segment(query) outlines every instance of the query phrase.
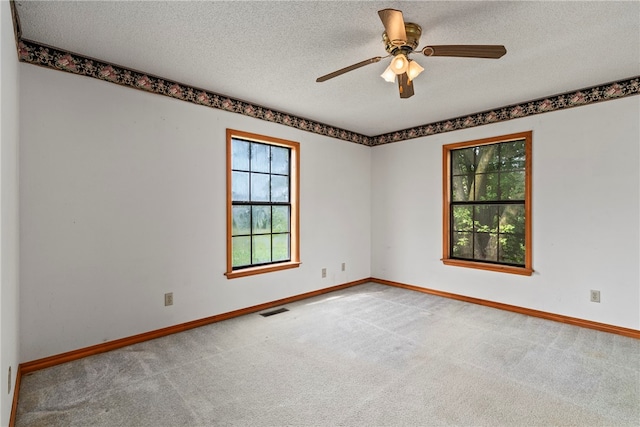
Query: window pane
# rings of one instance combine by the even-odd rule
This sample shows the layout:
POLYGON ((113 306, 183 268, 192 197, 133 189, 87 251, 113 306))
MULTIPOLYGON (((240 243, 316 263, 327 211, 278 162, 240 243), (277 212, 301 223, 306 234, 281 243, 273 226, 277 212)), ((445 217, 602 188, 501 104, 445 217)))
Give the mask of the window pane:
POLYGON ((272 232, 277 233, 288 232, 290 227, 290 210, 289 206, 272 206, 272 232))
POLYGON ((452 175, 463 175, 475 172, 474 162, 475 158, 475 148, 471 148, 456 150, 451 152, 452 160, 452 175))
POLYGON ((251 233, 251 225, 250 221, 251 215, 250 216, 251 208, 248 206, 232 206, 232 235, 249 234, 251 233))
POLYGON ((466 232, 453 232, 452 252, 452 256, 462 258, 473 259, 472 233, 466 232))
POLYGON ((524 235, 525 231, 525 209, 524 205, 519 204, 515 205, 502 205, 500 208, 500 233, 505 234, 520 234, 524 235))
POLYGON ((486 233, 490 232, 494 233, 498 231, 499 207, 498 205, 481 205, 475 206, 474 213, 474 231, 479 232, 486 233))
POLYGON ((249 171, 249 149, 250 143, 246 141, 233 139, 232 142, 232 169, 236 170, 240 170, 249 171))
POLYGON ((499 148, 499 144, 492 144, 478 147, 477 162, 476 173, 486 173, 496 171, 498 170, 500 165, 499 148))
POLYGON ((282 261, 290 259, 289 250, 289 233, 286 234, 276 234, 272 235, 273 253, 273 257, 272 261, 282 261))
POLYGON ((271 173, 285 175, 289 175, 289 149, 280 147, 271 146, 271 173))
POLYGON ((251 143, 251 172, 262 172, 269 173, 270 153, 269 155, 270 147, 267 145, 255 143, 251 143))
POLYGON ((235 267, 249 265, 251 264, 251 244, 250 237, 246 236, 247 237, 232 237, 232 266, 235 267))
POLYGON ((271 233, 271 206, 252 206, 252 234, 260 234, 271 233))
POLYGON ((524 265, 525 261, 525 240, 523 235, 514 235, 500 234, 499 243, 499 257, 498 261, 508 263, 524 265))
POLYGON ((473 175, 467 175, 463 176, 454 176, 452 179, 452 201, 468 201, 473 200, 473 175))
POLYGON ((453 206, 453 231, 473 231, 473 206, 453 206))
POLYGON ((287 176, 271 175, 271 202, 289 202, 289 177, 287 176))
POLYGON ((525 141, 523 140, 502 144, 501 151, 501 170, 505 171, 512 170, 525 170, 525 141))
POLYGON ((270 175, 253 173, 251 175, 251 201, 255 201, 268 202, 270 194, 270 175))
POLYGON ((258 264, 271 262, 271 235, 261 235, 257 236, 253 236, 253 245, 252 264, 258 264))
POLYGON ((232 201, 249 201, 249 173, 245 172, 232 172, 232 201))
POLYGON ((478 174, 475 178, 476 200, 483 200, 494 201, 498 200, 498 183, 499 177, 498 173, 489 173, 485 174, 478 174))
POLYGON ((497 261, 497 233, 487 233, 481 232, 479 233, 474 233, 474 252, 473 256, 475 260, 497 261))
POLYGON ((501 174, 500 179, 500 184, 502 196, 502 200, 524 200, 525 196, 525 171, 515 171, 513 172, 506 172, 501 174))

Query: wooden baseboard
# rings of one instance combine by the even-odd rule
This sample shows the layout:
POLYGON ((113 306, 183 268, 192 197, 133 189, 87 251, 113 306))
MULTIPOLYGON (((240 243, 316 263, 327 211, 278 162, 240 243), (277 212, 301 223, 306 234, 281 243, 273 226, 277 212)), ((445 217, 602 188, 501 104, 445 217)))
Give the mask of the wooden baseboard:
POLYGON ((297 301, 369 282, 369 278, 363 279, 334 286, 261 304, 213 316, 184 323, 144 333, 83 348, 60 354, 51 356, 21 364, 19 368, 23 375, 42 369, 83 358, 89 356, 106 352, 134 344, 180 332, 221 321, 297 301))
POLYGON ((631 329, 567 316, 536 310, 465 296, 431 289, 375 278, 370 278, 371 282, 397 287, 434 295, 490 307, 559 322, 601 331, 625 336, 633 338, 640 339, 640 330, 631 329))
POLYGON ((18 400, 22 374, 20 364, 17 369, 15 383, 13 392, 14 392, 9 421, 8 427, 14 427, 16 419, 17 413, 18 400))
POLYGON ((416 286, 377 278, 366 278, 355 281, 249 307, 160 329, 56 355, 20 364, 18 368, 18 373, 23 375, 32 372, 85 357, 106 352, 134 344, 180 332, 217 322, 282 305, 365 283, 370 282, 397 287, 434 295, 458 300, 554 321, 640 339, 640 330, 632 329, 536 310, 491 301, 455 294, 416 286))

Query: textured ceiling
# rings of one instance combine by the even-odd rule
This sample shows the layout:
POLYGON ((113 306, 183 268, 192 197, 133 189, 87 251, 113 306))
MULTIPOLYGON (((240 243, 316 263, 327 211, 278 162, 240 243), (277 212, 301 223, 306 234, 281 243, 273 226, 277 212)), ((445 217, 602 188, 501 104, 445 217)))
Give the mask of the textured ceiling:
POLYGON ((44 2, 16 0, 24 38, 292 114, 370 136, 377 135, 640 75, 640 2, 487 2, 324 1, 136 2, 130 1, 44 2), (319 84, 314 81, 319 76, 371 57, 386 55, 381 39, 383 28, 376 11, 386 8, 402 9, 406 21, 422 25, 423 33, 420 44, 504 44, 508 53, 500 60, 413 56, 426 70, 414 81, 415 96, 400 100, 397 87, 378 77, 386 67, 388 59, 319 84))

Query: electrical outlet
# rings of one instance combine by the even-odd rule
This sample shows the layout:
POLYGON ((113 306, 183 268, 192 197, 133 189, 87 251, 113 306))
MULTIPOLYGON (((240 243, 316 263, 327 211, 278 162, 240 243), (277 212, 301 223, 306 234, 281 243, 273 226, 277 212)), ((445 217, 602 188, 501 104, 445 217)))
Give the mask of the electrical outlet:
POLYGON ((327 274, 326 268, 322 268, 322 278, 326 278, 326 272, 327 274))
POLYGON ((590 301, 593 302, 600 303, 600 291, 598 290, 591 290, 590 293, 590 301))
POLYGON ((165 306, 172 306, 173 304, 173 294, 172 292, 170 293, 165 293, 164 298, 165 306))
POLYGON ((8 394, 12 393, 11 392, 12 384, 12 370, 11 366, 9 366, 8 371, 8 394))
POLYGON ((343 262, 341 265, 341 270, 344 271, 346 270, 346 263, 343 262))

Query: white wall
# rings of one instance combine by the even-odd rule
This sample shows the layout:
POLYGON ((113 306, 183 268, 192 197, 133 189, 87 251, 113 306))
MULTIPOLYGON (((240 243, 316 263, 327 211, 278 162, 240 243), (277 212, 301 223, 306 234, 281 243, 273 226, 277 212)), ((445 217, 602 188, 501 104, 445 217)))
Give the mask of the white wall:
POLYGON ((103 82, 20 63, 21 87, 20 209, 21 269, 21 358, 23 362, 355 280, 370 277, 370 211, 371 149, 267 122, 191 104, 103 82), (226 127, 297 141, 301 143, 301 268, 230 280, 223 275, 226 265, 226 242, 225 131, 226 127), (163 293, 174 292, 174 306, 163 307, 163 293), (327 278, 321 279, 321 268, 328 268, 327 278), (348 266, 345 272, 339 271, 342 261, 348 266))
POLYGON ((18 138, 18 62, 11 14, 9 2, 4 1, 0 3, 0 86, 0 280, 0 328, 1 332, 0 347, 0 425, 8 425, 15 386, 15 381, 18 364, 18 228, 18 138), (11 381, 11 389, 9 392, 7 379, 9 366, 12 370, 11 381))
POLYGON ((407 141, 372 148, 372 276, 378 278, 635 329, 640 329, 639 220, 640 96, 627 98, 407 141), (533 129, 533 276, 529 277, 442 265, 442 255, 442 145, 448 143, 478 139, 533 129), (589 302, 590 289, 601 290, 601 304, 589 302))
POLYGON ((377 147, 373 149, 226 112, 205 108, 91 79, 20 64, 20 317, 21 327, 20 358, 23 362, 370 276, 631 328, 640 329, 639 167, 640 163, 639 96, 377 147), (441 265, 441 153, 443 144, 529 130, 533 130, 533 182, 534 276, 526 277, 441 265), (231 280, 225 279, 225 131, 228 127, 301 142, 301 268, 231 280), (589 303, 590 288, 602 291, 602 303, 589 303), (175 306, 163 307, 163 293, 174 292, 175 306), (327 279, 319 277, 322 267, 329 269, 327 279), (340 272, 340 263, 347 262, 347 272, 340 272))

